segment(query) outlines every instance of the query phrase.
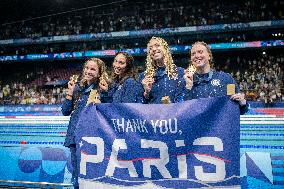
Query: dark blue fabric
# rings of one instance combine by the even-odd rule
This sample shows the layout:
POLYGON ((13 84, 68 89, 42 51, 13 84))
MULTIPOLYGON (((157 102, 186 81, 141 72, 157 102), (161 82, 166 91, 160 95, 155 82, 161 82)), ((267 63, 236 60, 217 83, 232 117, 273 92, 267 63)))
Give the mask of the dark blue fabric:
POLYGON ((81 112, 86 105, 91 89, 96 89, 97 87, 96 83, 91 85, 84 88, 80 88, 79 85, 76 85, 74 90, 73 93, 73 99, 71 100, 65 99, 65 101, 63 102, 61 111, 64 116, 68 116, 71 115, 70 120, 68 126, 67 132, 64 144, 64 146, 68 147, 72 144, 75 144, 75 139, 74 132, 81 112), (80 96, 75 106, 77 107, 74 107, 74 102, 79 94, 80 96))
POLYGON ((108 94, 109 98, 110 97, 108 101, 106 102, 119 103, 143 103, 143 94, 144 92, 142 84, 138 82, 133 78, 130 77, 126 79, 123 84, 120 84, 119 81, 116 81, 111 84, 110 87, 108 94))
MULTIPOLYGON (((154 82, 151 90, 148 99, 145 99, 145 103, 150 104, 161 104, 161 98, 165 96, 169 96, 171 100, 171 102, 176 102, 177 95, 179 94, 180 85, 182 84, 184 69, 179 67, 177 67, 177 72, 178 76, 176 80, 172 79, 169 78, 166 71, 164 67, 158 67, 156 71, 156 73, 154 77, 155 82, 154 82)), ((145 76, 145 72, 144 72, 139 75, 139 79, 140 83, 141 83, 145 76)))
POLYGON ((77 167, 77 160, 76 151, 76 147, 77 146, 73 145, 69 147, 70 149, 71 160, 72 170, 72 176, 71 181, 73 185, 74 189, 78 189, 79 187, 78 179, 78 175, 79 171, 77 167))
POLYGON ((208 82, 212 79, 213 75, 213 71, 211 69, 210 72, 205 74, 194 74, 193 81, 194 84, 199 84, 204 82, 208 82))
POLYGON ((79 188, 78 183, 78 173, 76 151, 75 135, 75 131, 80 115, 82 111, 85 107, 89 97, 90 91, 97 88, 97 84, 91 84, 91 85, 84 88, 82 88, 78 85, 76 85, 74 90, 73 92, 73 96, 72 100, 65 99, 65 101, 63 102, 61 111, 64 116, 68 116, 71 115, 64 144, 64 146, 68 147, 70 148, 71 158, 72 170, 73 168, 72 175, 72 183, 74 187, 74 189, 78 189, 79 188), (78 97, 78 101, 74 104, 76 100, 78 97))
MULTIPOLYGON (((236 93, 240 93, 240 89, 238 85, 234 79, 230 74, 220 71, 211 70, 209 73, 203 74, 194 74, 193 82, 193 86, 191 90, 184 88, 182 93, 184 96, 183 100, 187 100, 202 98, 214 97, 223 96, 227 95, 227 85, 230 84, 235 84, 236 88, 236 93)), ((239 107, 242 115, 248 111, 248 105, 247 105, 239 107)))

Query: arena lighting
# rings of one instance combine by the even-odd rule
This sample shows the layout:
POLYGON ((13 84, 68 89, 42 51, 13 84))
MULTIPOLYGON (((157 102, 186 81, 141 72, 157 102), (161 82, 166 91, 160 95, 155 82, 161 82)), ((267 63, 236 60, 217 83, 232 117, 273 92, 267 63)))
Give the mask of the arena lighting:
POLYGON ((274 33, 271 35, 277 37, 278 36, 279 37, 284 35, 281 33, 274 33))
POLYGON ((261 53, 264 55, 266 55, 266 52, 264 51, 261 53))

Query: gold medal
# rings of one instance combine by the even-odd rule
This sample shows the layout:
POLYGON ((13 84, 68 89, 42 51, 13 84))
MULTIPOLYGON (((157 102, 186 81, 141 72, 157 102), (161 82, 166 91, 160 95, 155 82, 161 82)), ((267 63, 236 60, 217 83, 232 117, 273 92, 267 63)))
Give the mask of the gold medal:
POLYGON ((235 93, 235 84, 228 84, 227 87, 227 95, 234 95, 235 93))
POLYGON ((196 70, 196 67, 194 65, 190 65, 188 69, 188 71, 192 73, 193 74, 195 74, 196 70))
POLYGON ((161 98, 161 103, 164 104, 170 104, 171 102, 171 100, 169 96, 165 96, 161 98))
POLYGON ((71 76, 71 80, 73 80, 76 84, 78 81, 79 75, 73 75, 71 76))

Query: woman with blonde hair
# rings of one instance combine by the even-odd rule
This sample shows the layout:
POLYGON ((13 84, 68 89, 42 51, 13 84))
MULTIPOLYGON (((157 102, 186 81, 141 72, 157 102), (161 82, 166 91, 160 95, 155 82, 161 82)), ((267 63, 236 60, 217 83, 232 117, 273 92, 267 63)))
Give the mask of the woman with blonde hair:
POLYGON ((68 83, 68 87, 65 101, 63 102, 62 109, 62 113, 65 117, 71 115, 65 140, 64 145, 70 149, 71 155, 71 161, 73 169, 72 174, 72 182, 75 189, 79 189, 78 182, 78 173, 76 152, 75 133, 76 126, 82 111, 89 103, 100 103, 101 99, 100 98, 100 94, 101 90, 99 86, 99 82, 108 80, 108 77, 106 71, 105 63, 101 60, 97 58, 90 58, 84 64, 80 82, 79 80, 77 82, 78 76, 73 76, 68 83))
POLYGON ((144 89, 144 93, 145 103, 155 104, 175 102, 177 97, 178 91, 182 82, 182 78, 184 71, 184 69, 176 66, 173 62, 173 60, 171 52, 167 42, 163 39, 158 37, 152 37, 147 46, 146 70, 139 75, 139 80, 142 84, 144 89))

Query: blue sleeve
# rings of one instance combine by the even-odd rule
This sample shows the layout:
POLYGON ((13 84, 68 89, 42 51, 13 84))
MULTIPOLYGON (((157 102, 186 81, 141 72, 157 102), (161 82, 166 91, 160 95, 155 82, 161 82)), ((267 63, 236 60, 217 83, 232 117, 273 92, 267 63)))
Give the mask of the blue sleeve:
POLYGON ((72 112, 74 109, 74 98, 76 98, 76 96, 78 93, 78 92, 80 89, 79 85, 76 85, 74 89, 73 94, 72 100, 65 99, 65 100, 62 105, 61 110, 62 114, 65 116, 69 116, 72 112))
POLYGON ((119 87, 117 83, 114 82, 110 84, 109 87, 109 88, 107 92, 101 92, 100 97, 101 95, 101 102, 104 103, 112 103, 114 101, 114 97, 113 97, 118 88, 119 87))
POLYGON ((242 106, 240 106, 240 115, 243 115, 249 111, 249 105, 247 101, 246 105, 242 106))
POLYGON ((184 79, 182 78, 183 79, 179 79, 178 84, 177 91, 175 95, 175 99, 174 102, 182 102, 186 100, 187 100, 186 97, 189 94, 187 93, 191 90, 186 89, 185 84, 186 86, 186 83, 184 79))
POLYGON ((65 99, 65 100, 62 105, 61 110, 62 114, 65 116, 69 116, 72 112, 74 108, 73 105, 74 107, 73 102, 73 100, 71 100, 65 99))
POLYGON ((143 80, 145 76, 145 72, 143 72, 139 74, 138 78, 138 82, 142 84, 142 80, 143 80))
POLYGON ((108 91, 101 91, 100 93, 101 103, 112 103, 113 101, 113 95, 117 88, 114 83, 110 83, 109 86, 108 91))
POLYGON ((124 94, 122 98, 122 102, 125 103, 143 103, 144 101, 143 96, 144 90, 141 83, 137 82, 134 78, 128 78, 123 85, 123 94, 124 94))
POLYGON ((145 72, 143 72, 139 74, 138 78, 138 82, 141 84, 143 92, 142 93, 142 100, 139 100, 143 102, 141 103, 148 104, 149 104, 151 100, 152 97, 150 92, 149 98, 145 98, 144 95, 144 89, 142 83, 142 81, 145 77, 145 72))
POLYGON ((183 79, 184 73, 184 68, 178 67, 177 68, 178 78, 181 79, 183 79))
POLYGON ((178 88, 175 99, 175 102, 182 102, 187 100, 191 100, 192 99, 191 90, 187 89, 186 86, 186 82, 183 77, 184 75, 184 69, 179 67, 178 66, 178 71, 179 77, 178 75, 179 80, 178 84, 178 88))
POLYGON ((109 92, 101 91, 100 93, 100 97, 101 103, 111 103, 112 101, 112 97, 109 92))

